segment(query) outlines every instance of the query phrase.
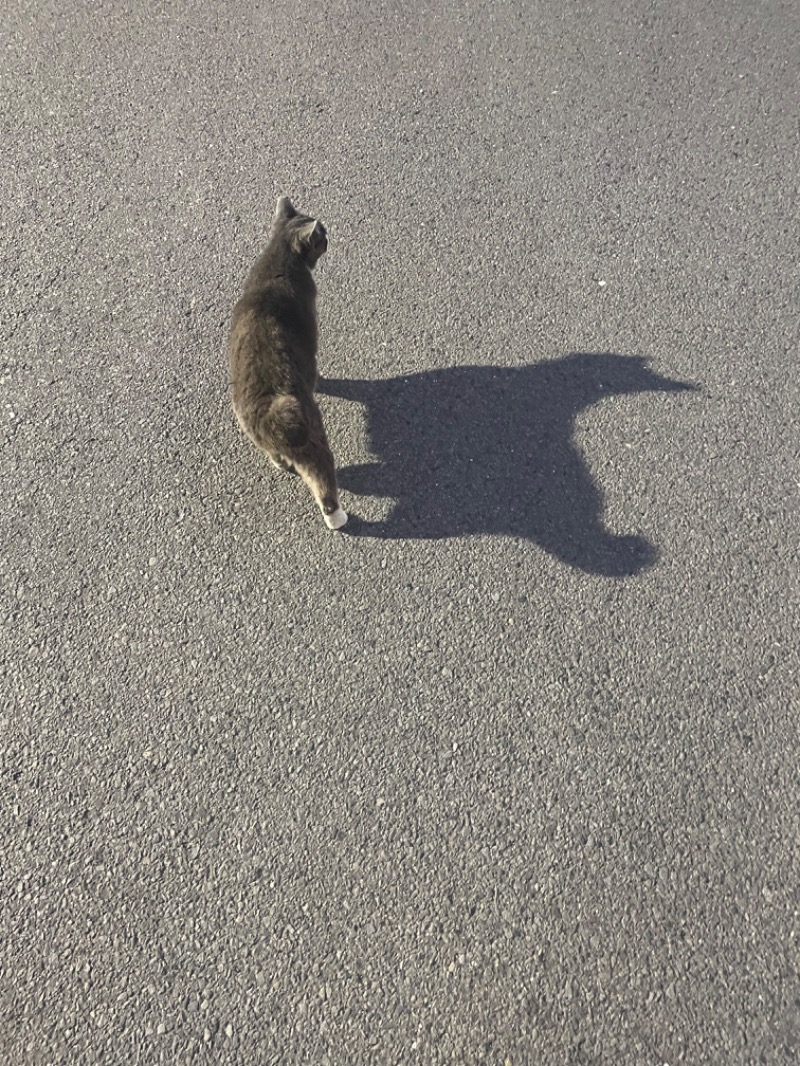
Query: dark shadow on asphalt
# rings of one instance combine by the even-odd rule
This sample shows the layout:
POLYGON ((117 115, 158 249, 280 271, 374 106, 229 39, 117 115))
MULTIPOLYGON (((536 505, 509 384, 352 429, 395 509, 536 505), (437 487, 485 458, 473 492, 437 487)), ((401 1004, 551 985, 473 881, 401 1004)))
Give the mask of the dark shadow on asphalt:
POLYGON ((354 535, 394 539, 431 539, 483 533, 503 534, 529 539, 565 563, 590 573, 618 577, 632 576, 657 561, 657 549, 640 535, 614 535, 602 525, 603 494, 573 442, 576 416, 584 409, 606 398, 643 392, 679 392, 693 389, 694 385, 667 379, 650 369, 645 358, 606 354, 575 353, 551 362, 511 369, 482 366, 461 367, 383 380, 321 380, 321 393, 357 401, 366 407, 370 448, 379 459, 374 463, 341 469, 338 476, 342 487, 355 494, 393 498, 397 503, 387 520, 372 524, 355 519, 345 528, 354 535))

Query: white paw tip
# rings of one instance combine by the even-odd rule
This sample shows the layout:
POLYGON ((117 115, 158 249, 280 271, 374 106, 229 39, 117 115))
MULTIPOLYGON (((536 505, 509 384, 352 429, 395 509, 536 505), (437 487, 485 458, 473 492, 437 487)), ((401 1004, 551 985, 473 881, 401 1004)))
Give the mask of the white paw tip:
POLYGON ((331 514, 324 516, 326 525, 331 529, 334 530, 338 529, 345 525, 348 519, 348 514, 340 508, 331 514))

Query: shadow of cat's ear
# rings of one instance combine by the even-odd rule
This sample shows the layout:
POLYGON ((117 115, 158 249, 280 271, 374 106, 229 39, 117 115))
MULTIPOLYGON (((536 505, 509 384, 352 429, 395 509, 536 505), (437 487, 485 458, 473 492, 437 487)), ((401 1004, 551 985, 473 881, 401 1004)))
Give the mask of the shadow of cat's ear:
POLYGON ((297 213, 289 197, 285 196, 280 196, 277 201, 275 215, 276 220, 293 218, 297 213))

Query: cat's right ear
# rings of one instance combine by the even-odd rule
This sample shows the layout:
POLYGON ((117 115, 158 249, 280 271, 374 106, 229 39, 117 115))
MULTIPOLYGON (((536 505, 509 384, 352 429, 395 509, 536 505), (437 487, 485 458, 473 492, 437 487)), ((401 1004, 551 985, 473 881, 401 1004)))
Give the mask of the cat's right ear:
POLYGON ((288 196, 282 196, 277 201, 275 216, 275 220, 289 219, 297 215, 297 213, 288 196))

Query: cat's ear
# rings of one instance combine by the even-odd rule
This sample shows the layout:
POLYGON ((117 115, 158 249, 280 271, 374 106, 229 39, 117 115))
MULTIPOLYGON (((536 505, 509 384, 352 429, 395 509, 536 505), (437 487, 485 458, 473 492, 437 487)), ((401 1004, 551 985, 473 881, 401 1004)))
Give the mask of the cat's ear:
POLYGON ((275 220, 286 219, 290 219, 296 216, 297 213, 289 197, 283 196, 277 200, 275 215, 275 220))
POLYGON ((319 220, 310 220, 307 224, 301 227, 299 231, 299 235, 302 241, 312 246, 312 247, 322 243, 326 238, 326 232, 325 228, 319 220))
POLYGON ((327 251, 328 243, 326 230, 322 223, 317 220, 312 220, 298 229, 298 240, 297 249, 301 254, 308 265, 313 268, 321 256, 327 251))

